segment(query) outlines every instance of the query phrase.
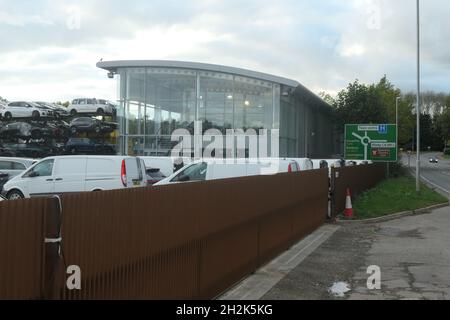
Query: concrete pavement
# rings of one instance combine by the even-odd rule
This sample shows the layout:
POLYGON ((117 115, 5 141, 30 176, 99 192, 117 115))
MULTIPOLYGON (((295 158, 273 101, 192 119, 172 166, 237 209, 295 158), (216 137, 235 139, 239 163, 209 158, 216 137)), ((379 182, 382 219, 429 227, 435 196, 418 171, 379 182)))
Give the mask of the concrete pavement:
POLYGON ((348 283, 350 290, 343 299, 357 300, 406 299, 450 299, 450 232, 450 207, 445 207, 429 213, 375 224, 344 225, 286 276, 264 295, 262 299, 279 300, 340 299, 330 293, 330 288, 337 282, 348 283), (367 268, 373 265, 379 266, 381 270, 381 290, 368 290, 367 285, 368 276, 367 268))
MULTIPOLYGON (((300 258, 286 266, 286 258, 279 259, 230 291, 225 297, 230 299, 295 300, 326 299, 373 300, 390 299, 428 299, 437 300, 450 298, 450 207, 444 207, 418 215, 377 223, 330 225, 318 230, 305 241, 290 250, 292 256, 304 254, 300 258), (368 276, 367 268, 374 265, 381 268, 381 290, 368 290, 367 285, 368 276), (342 282, 349 285, 350 291, 340 298, 330 292, 330 288, 335 284, 342 282), (311 241, 319 236, 327 229, 327 236, 306 248, 311 241)), ((422 160, 422 175, 431 182, 445 195, 450 196, 450 161, 440 161, 440 165, 428 164, 428 158, 433 154, 424 154, 422 160)))

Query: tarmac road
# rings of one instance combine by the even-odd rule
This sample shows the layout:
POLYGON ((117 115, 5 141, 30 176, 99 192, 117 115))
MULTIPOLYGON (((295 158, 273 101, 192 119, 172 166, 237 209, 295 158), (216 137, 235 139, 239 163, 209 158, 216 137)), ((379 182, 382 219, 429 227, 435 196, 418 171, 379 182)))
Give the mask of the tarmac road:
MULTIPOLYGON (((424 181, 441 191, 445 196, 450 197, 450 160, 446 160, 442 158, 442 153, 433 152, 435 153, 422 153, 420 158, 421 162, 421 177, 424 181), (435 157, 439 159, 439 163, 430 163, 429 160, 431 157, 435 157)), ((410 166, 415 174, 416 159, 416 155, 412 155, 410 158, 410 166)), ((402 157, 402 161, 407 167, 409 163, 407 154, 402 157)))

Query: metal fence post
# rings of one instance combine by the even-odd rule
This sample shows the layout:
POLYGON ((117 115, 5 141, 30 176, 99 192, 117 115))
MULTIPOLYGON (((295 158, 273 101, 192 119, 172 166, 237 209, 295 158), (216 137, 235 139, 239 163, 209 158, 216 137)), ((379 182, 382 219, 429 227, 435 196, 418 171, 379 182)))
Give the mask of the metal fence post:
POLYGON ((60 274, 61 260, 61 228, 62 206, 60 196, 56 196, 48 199, 45 215, 45 237, 44 241, 45 245, 44 254, 44 260, 43 299, 55 299, 59 298, 57 293, 61 272, 60 274))

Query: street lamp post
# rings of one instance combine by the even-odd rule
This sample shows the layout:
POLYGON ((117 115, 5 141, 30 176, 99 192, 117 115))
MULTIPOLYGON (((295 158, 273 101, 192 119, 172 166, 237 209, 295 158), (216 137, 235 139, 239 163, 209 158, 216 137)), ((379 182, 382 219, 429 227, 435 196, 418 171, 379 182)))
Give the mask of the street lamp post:
POLYGON ((396 129, 397 143, 398 146, 398 141, 399 139, 398 134, 399 130, 398 132, 399 120, 399 113, 398 109, 399 105, 399 101, 401 98, 402 97, 397 97, 396 100, 396 129))
POLYGON ((420 112, 420 55, 420 2, 421 1, 417 0, 417 104, 416 108, 417 126, 416 148, 417 152, 416 161, 416 192, 420 194, 420 112))

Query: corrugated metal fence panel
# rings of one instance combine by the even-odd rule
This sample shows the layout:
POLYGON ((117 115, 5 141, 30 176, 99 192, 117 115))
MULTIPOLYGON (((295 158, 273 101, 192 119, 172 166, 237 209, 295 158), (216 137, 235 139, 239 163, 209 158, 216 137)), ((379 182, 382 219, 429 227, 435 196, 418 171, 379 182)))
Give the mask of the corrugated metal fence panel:
POLYGON ((352 193, 352 197, 355 197, 359 194, 375 186, 386 178, 386 164, 380 163, 369 165, 365 165, 348 167, 332 169, 331 182, 332 186, 333 208, 333 212, 335 216, 343 212, 345 208, 346 191, 349 187, 352 193))
POLYGON ((0 299, 37 299, 42 297, 44 289, 44 257, 45 219, 46 213, 49 207, 49 199, 35 199, 31 200, 7 201, 0 202, 0 299))
POLYGON ((63 299, 171 299, 212 298, 254 270, 263 262, 275 255, 324 222, 327 210, 327 170, 321 170, 308 173, 250 177, 166 186, 149 189, 134 189, 63 196, 63 250, 66 265, 79 265, 82 271, 82 290, 78 292, 65 290, 63 276, 59 282, 59 292, 63 299))

